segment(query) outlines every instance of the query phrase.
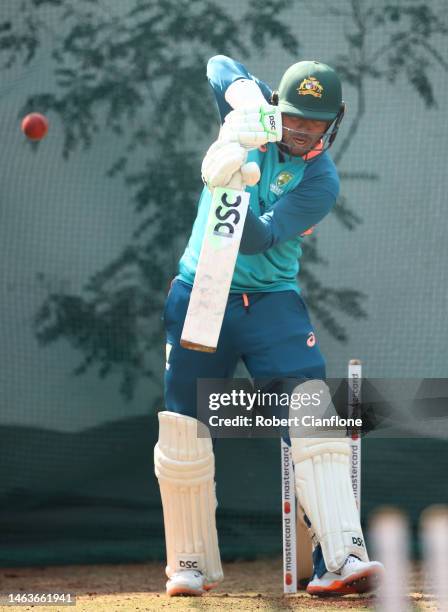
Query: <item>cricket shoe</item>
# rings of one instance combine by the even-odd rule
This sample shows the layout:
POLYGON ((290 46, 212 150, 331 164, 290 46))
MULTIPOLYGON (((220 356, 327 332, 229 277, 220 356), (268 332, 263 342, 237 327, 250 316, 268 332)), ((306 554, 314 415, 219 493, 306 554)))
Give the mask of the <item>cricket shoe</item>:
POLYGON ((343 566, 337 573, 327 572, 319 579, 316 574, 307 586, 307 592, 312 595, 322 596, 339 596, 355 594, 368 593, 377 589, 384 575, 384 566, 380 563, 375 561, 365 562, 361 561, 357 557, 350 555, 343 566))
POLYGON ((168 596, 200 596, 217 585, 217 583, 207 583, 202 572, 194 570, 183 570, 174 573, 169 579, 166 584, 166 591, 168 596))

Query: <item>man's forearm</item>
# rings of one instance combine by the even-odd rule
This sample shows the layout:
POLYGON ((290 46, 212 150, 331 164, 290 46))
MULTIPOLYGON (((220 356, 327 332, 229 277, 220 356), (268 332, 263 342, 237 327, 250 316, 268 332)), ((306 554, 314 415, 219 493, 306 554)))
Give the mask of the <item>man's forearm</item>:
POLYGON ((270 224, 264 222, 249 209, 246 218, 242 237, 239 250, 240 254, 248 255, 252 255, 264 252, 272 246, 272 240, 273 236, 270 224))
POLYGON ((330 212, 336 201, 336 196, 329 191, 322 189, 314 193, 314 198, 290 194, 284 195, 271 210, 258 217, 250 209, 247 215, 240 247, 240 254, 252 255, 263 252, 277 244, 297 237, 316 225, 330 212))

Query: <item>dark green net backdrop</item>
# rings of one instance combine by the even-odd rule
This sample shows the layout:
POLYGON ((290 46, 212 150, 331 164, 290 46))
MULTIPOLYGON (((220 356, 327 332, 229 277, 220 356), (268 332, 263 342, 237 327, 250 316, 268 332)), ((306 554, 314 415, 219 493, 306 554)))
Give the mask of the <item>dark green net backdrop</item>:
MULTIPOLYGON (((344 376, 348 358, 362 358, 367 377, 446 377, 448 349, 446 321, 447 295, 446 187, 447 11, 446 2, 393 1, 231 2, 224 6, 199 0, 122 0, 4 0, 0 8, 1 248, 0 397, 0 562, 4 565, 162 559, 164 554, 161 505, 151 457, 157 434, 156 412, 163 407, 164 338, 160 319, 167 287, 188 237, 201 184, 200 160, 217 131, 217 116, 204 74, 209 56, 222 52, 245 62, 250 71, 275 86, 286 67, 299 59, 317 58, 339 68, 349 110, 332 154, 342 175, 341 197, 335 210, 306 245, 301 278, 331 376, 344 376), (51 126, 46 140, 34 146, 20 133, 20 119, 29 111, 45 112, 51 126)), ((225 559, 281 552, 279 440, 226 440, 217 444, 218 519, 221 548, 225 559)), ((363 517, 378 505, 395 504, 408 512, 415 530, 420 511, 430 503, 447 502, 448 451, 443 440, 366 440, 363 452, 363 517)))

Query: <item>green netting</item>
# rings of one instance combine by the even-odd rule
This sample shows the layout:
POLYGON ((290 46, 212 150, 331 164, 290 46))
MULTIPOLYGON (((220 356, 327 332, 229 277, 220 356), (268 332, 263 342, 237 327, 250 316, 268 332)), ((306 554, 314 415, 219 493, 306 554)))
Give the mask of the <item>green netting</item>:
MULTIPOLYGON (((303 286, 332 376, 344 375, 348 358, 362 358, 367 377, 445 377, 448 352, 446 325, 447 253, 445 195, 447 184, 445 146, 448 129, 444 108, 447 95, 447 2, 393 1, 235 2, 225 4, 171 0, 6 0, 0 8, 0 99, 2 192, 0 233, 2 296, 0 394, 0 562, 7 565, 155 559, 163 558, 162 514, 151 458, 157 432, 155 412, 163 406, 164 342, 160 317, 165 293, 187 239, 201 185, 199 161, 217 131, 217 116, 204 74, 208 57, 223 52, 247 64, 249 70, 275 87, 286 66, 301 58, 316 58, 336 66, 342 75, 348 112, 333 152, 343 180, 339 205, 309 241, 304 257, 303 286), (29 111, 45 112, 50 121, 50 133, 40 144, 31 144, 20 132, 20 119, 29 111)), ((218 520, 224 559, 280 552, 280 457, 278 440, 226 441, 217 444, 218 520)), ((447 501, 447 444, 433 440, 371 440, 364 445, 363 508, 365 517, 376 505, 395 504, 409 512, 415 529, 420 510, 430 503, 447 501)))

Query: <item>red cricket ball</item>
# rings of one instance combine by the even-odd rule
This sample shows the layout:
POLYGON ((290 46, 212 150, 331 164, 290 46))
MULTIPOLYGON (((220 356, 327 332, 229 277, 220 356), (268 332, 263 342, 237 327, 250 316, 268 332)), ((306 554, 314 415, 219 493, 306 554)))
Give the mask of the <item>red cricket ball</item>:
POLYGON ((39 113, 31 113, 23 118, 21 125, 22 132, 26 135, 27 138, 31 140, 36 141, 43 139, 46 135, 48 131, 49 125, 48 119, 43 115, 39 113))

